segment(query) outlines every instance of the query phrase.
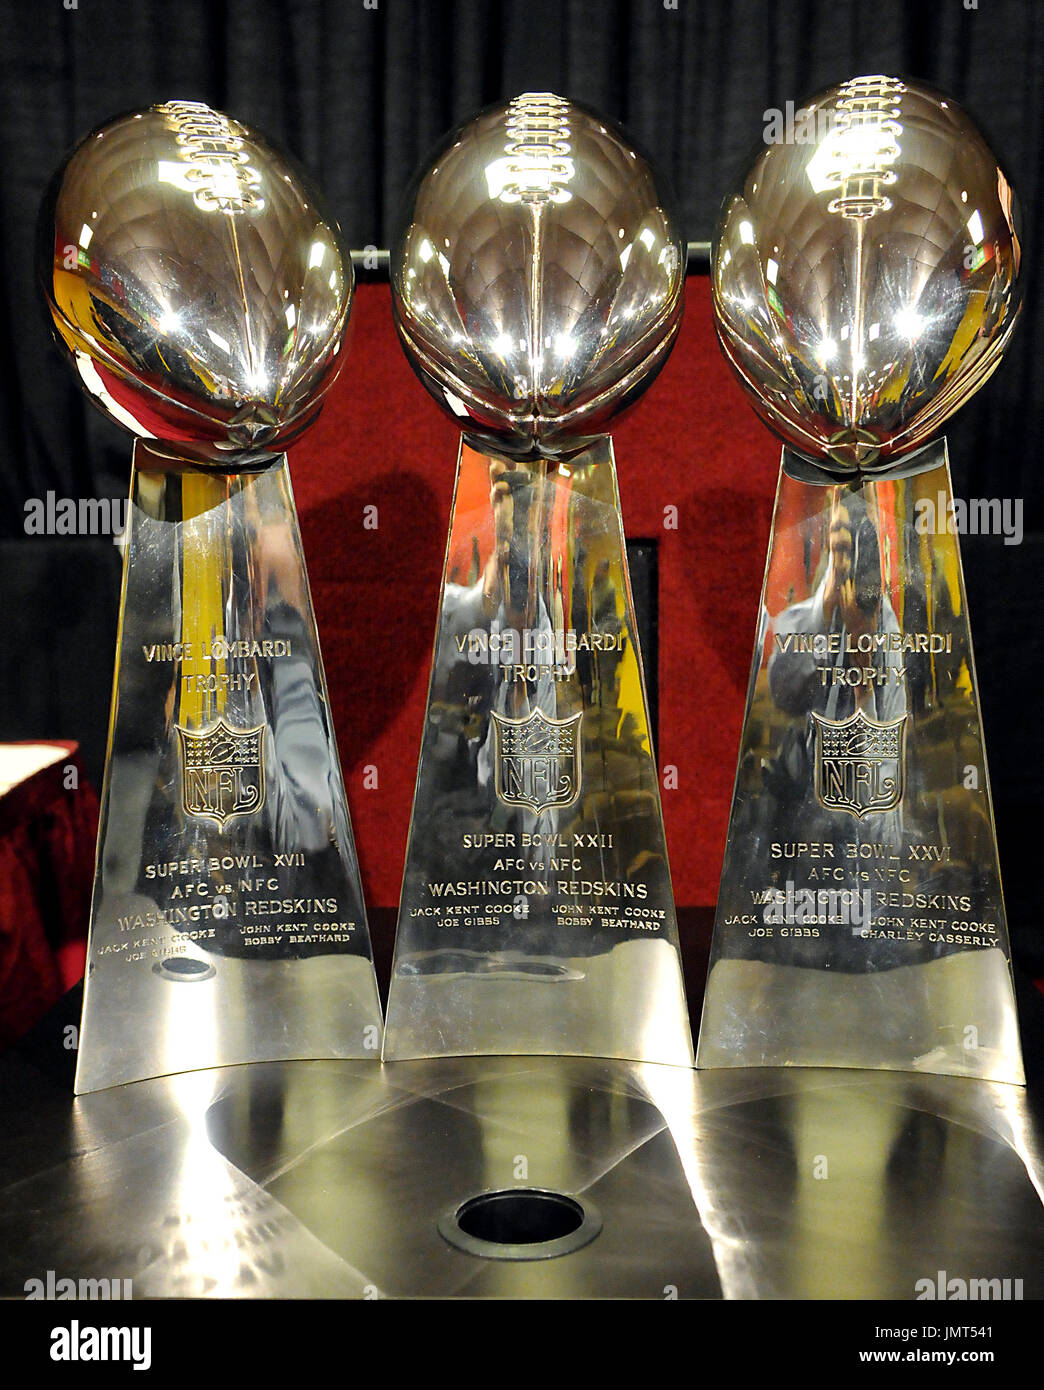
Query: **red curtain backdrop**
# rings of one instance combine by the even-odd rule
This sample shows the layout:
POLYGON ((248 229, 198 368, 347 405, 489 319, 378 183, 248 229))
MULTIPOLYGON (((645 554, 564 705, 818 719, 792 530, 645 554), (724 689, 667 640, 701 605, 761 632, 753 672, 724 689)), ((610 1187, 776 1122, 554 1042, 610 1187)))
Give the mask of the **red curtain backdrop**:
POLYGON ((91 888, 93 878, 98 807, 95 791, 87 784, 73 743, 62 745, 69 755, 26 778, 0 797, 0 1050, 28 1030, 83 975, 91 888), (75 780, 67 773, 75 768, 75 780))
MULTIPOLYGON (((367 901, 376 907, 397 904, 409 821, 460 432, 415 379, 394 334, 388 286, 365 284, 358 289, 347 361, 317 425, 291 451, 291 468, 367 901), (363 525, 370 506, 377 507, 377 529, 363 525)), ((662 792, 676 897, 681 904, 712 904, 716 898, 778 466, 779 446, 756 418, 719 354, 713 331, 707 279, 688 280, 686 317, 673 356, 644 399, 614 432, 624 520, 627 537, 659 541, 659 763, 677 768, 677 789, 662 792), (665 508, 677 508, 677 529, 665 529, 665 508)))

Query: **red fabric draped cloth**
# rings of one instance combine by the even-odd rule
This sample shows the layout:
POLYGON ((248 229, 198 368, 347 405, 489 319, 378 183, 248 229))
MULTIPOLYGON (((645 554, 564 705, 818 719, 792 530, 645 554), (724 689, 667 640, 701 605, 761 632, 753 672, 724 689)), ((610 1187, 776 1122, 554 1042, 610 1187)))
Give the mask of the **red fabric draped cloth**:
POLYGON ((78 759, 76 744, 48 740, 51 746, 66 753, 0 795, 0 1048, 5 1047, 29 1030, 83 974, 94 865, 99 803, 78 759))

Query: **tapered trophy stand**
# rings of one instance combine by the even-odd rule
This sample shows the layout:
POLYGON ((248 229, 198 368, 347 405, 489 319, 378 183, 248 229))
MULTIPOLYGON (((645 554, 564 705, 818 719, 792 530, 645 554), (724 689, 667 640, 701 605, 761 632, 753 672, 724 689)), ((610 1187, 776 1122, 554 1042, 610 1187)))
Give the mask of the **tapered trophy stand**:
POLYGON ((399 918, 384 1048, 385 1059, 454 1054, 574 1054, 692 1065, 692 1051, 658 786, 626 560, 611 442, 605 436, 568 461, 511 462, 462 443, 399 918))
POLYGON ((135 447, 116 667, 76 1083, 78 1093, 159 1074, 259 1060, 380 1056, 381 1017, 357 864, 285 456, 256 472, 225 473, 168 457, 139 440, 135 447))
POLYGON ((821 1066, 895 1069, 971 1076, 1016 1084, 1024 1079, 978 693, 945 443, 928 445, 887 478, 850 485, 833 483, 784 449, 698 1048, 698 1066, 821 1066))

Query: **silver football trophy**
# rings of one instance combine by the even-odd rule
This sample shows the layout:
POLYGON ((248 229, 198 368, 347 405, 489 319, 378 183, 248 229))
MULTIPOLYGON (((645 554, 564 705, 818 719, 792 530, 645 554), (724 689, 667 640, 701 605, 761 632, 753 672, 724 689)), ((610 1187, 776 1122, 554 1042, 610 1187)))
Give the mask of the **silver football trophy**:
POLYGON ((197 102, 173 101, 116 119, 80 142, 53 180, 40 218, 40 271, 53 322, 92 401, 135 435, 117 654, 76 1080, 77 1093, 155 1075, 253 1060, 380 1056, 381 1016, 356 858, 284 448, 313 422, 338 371, 353 291, 351 263, 321 199, 288 161, 241 124, 197 102))
POLYGON ((664 186, 628 137, 596 114, 549 93, 528 93, 480 115, 451 134, 411 188, 391 266, 394 311, 403 346, 420 380, 463 429, 393 966, 384 1053, 388 1059, 445 1054, 575 1054, 692 1064, 692 1050, 660 802, 608 424, 650 384, 671 350, 682 316, 685 252, 664 186))
POLYGON ((712 255, 712 295, 720 344, 761 417, 785 440, 698 1049, 699 1066, 823 1065, 924 1071, 1022 1083, 1023 1069, 975 670, 945 441, 931 438, 998 365, 1018 316, 1021 252, 1011 187, 976 127, 952 101, 904 81, 874 75, 849 80, 804 107, 801 141, 764 146, 739 189, 725 201, 712 255))

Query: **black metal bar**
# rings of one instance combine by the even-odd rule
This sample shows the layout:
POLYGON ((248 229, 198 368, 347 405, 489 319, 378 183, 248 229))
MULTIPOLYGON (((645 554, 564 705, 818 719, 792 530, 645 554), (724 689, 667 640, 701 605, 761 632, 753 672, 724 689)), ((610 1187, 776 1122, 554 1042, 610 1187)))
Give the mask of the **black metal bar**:
MULTIPOLYGON (((360 249, 353 249, 350 253, 356 276, 359 280, 385 282, 389 279, 389 250, 373 247, 367 247, 360 249)), ((710 243, 701 241, 687 243, 687 275, 709 274, 710 252, 710 243)))

